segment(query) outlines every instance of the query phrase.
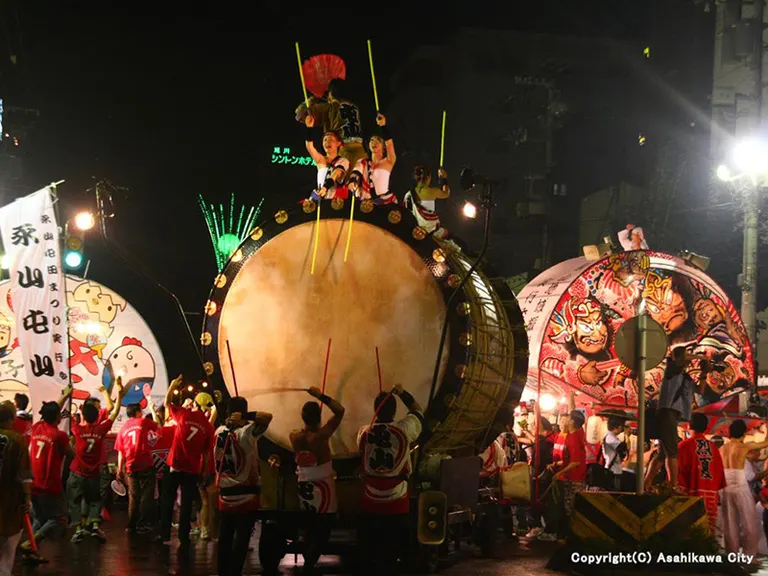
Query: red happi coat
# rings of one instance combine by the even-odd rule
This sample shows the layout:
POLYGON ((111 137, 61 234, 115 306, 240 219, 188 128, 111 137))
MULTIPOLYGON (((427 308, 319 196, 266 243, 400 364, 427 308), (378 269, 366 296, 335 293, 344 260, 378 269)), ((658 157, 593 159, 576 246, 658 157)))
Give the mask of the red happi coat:
POLYGON ((680 443, 678 449, 678 483, 691 496, 699 496, 704 500, 705 506, 710 519, 710 525, 713 531, 717 518, 717 512, 719 500, 718 491, 726 487, 723 462, 717 447, 701 433, 695 433, 692 437, 680 443))

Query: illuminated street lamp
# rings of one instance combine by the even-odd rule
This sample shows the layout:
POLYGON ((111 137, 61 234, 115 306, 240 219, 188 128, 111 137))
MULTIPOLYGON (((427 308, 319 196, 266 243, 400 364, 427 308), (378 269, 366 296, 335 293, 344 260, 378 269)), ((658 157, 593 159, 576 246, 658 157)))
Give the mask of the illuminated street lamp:
POLYGON ((468 201, 466 201, 463 207, 463 212, 464 216, 471 219, 475 219, 477 215, 477 210, 476 206, 472 203, 468 201))
POLYGON ((79 230, 84 231, 90 230, 94 227, 95 223, 95 218, 93 214, 89 212, 82 212, 77 214, 74 220, 75 225, 79 230))
POLYGON ((716 174, 719 179, 724 182, 728 182, 732 180, 732 174, 730 170, 727 165, 722 164, 716 169, 716 174))
POLYGON ((716 170, 717 178, 728 183, 744 179, 745 201, 743 250, 743 266, 739 281, 742 292, 741 314, 748 338, 754 350, 757 345, 757 294, 759 190, 766 186, 766 175, 768 175, 768 142, 758 138, 747 138, 736 143, 730 156, 730 162, 719 166, 716 170))

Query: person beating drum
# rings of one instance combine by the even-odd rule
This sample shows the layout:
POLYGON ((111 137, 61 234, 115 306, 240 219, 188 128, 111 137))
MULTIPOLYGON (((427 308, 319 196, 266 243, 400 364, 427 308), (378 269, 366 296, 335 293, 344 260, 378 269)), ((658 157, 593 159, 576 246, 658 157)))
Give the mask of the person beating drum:
POLYGON ((298 495, 303 511, 310 512, 305 537, 304 568, 306 572, 313 570, 329 537, 337 507, 334 473, 329 442, 331 437, 340 425, 346 409, 339 403, 323 393, 316 387, 310 387, 307 393, 329 407, 334 415, 321 427, 321 405, 311 401, 304 404, 301 415, 305 428, 290 433, 290 440, 297 459, 298 495))
POLYGON ((411 472, 410 445, 418 439, 422 432, 424 415, 421 407, 409 393, 398 384, 390 393, 381 392, 374 401, 375 414, 373 423, 360 429, 357 442, 361 454, 365 485, 361 509, 365 513, 358 539, 361 548, 362 568, 364 574, 380 574, 389 576, 397 572, 397 561, 404 553, 409 533, 409 516, 410 500, 408 488, 408 478, 411 472), (399 397, 408 410, 408 415, 395 422, 397 406, 395 397, 399 397))

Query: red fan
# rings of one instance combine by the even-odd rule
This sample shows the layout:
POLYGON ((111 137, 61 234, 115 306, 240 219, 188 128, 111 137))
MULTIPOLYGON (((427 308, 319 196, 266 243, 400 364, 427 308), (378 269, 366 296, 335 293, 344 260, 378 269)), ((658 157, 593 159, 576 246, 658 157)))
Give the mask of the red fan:
POLYGON ((344 61, 339 56, 328 54, 323 54, 311 57, 303 63, 302 67, 306 89, 316 96, 321 97, 325 94, 331 81, 338 78, 341 79, 346 79, 346 66, 344 61))

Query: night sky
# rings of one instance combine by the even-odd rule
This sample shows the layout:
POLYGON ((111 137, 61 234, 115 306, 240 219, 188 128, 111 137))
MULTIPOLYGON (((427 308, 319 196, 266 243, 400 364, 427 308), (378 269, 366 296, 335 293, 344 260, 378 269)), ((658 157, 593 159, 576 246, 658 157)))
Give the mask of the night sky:
MULTIPOLYGON (((23 42, 11 104, 40 109, 41 115, 26 167, 30 191, 64 178, 60 191, 70 215, 94 200, 84 192, 102 177, 130 189, 126 196, 116 198, 116 216, 109 226, 113 238, 163 284, 177 294, 187 312, 200 312, 217 271, 210 243, 197 202, 199 192, 209 201, 226 201, 233 191, 241 203, 254 204, 265 197, 265 217, 305 196, 315 180, 314 168, 272 166, 270 156, 273 146, 303 149, 302 131, 293 118, 293 109, 302 99, 293 42, 300 41, 304 58, 320 53, 335 53, 345 59, 352 93, 363 111, 364 130, 373 127, 373 102, 365 40, 372 39, 381 104, 386 113, 390 77, 404 57, 418 44, 438 44, 459 26, 491 27, 619 38, 642 37, 649 32, 644 2, 549 0, 490 2, 455 1, 443 2, 305 4, 276 2, 214 17, 187 9, 174 16, 118 9, 107 3, 81 2, 77 10, 53 1, 18 7, 23 42)), ((141 312, 159 338, 172 376, 183 369, 195 376, 194 354, 169 298, 101 250, 95 233, 85 246, 91 261, 89 276, 120 292, 141 312)), ((199 335, 201 316, 189 316, 194 334, 199 335)), ((449 134, 447 139, 468 137, 472 134, 449 134)), ((456 176, 459 167, 447 167, 456 176)))

